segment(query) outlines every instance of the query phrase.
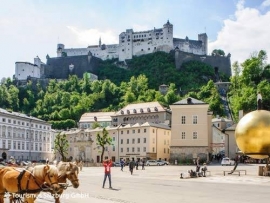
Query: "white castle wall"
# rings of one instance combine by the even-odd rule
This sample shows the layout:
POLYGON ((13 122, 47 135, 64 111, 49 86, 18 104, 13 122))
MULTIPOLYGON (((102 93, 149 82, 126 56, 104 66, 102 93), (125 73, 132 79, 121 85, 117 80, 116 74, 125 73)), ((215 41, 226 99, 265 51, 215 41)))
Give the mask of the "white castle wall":
POLYGON ((57 57, 61 57, 63 52, 64 52, 69 56, 87 55, 89 52, 89 51, 91 52, 93 56, 100 58, 103 60, 115 58, 118 58, 118 44, 106 45, 98 45, 90 46, 86 48, 73 48, 65 49, 63 44, 58 44, 57 47, 57 57))
POLYGON ((63 51, 69 56, 83 55, 87 55, 90 50, 93 56, 100 58, 103 60, 117 58, 121 61, 128 59, 132 59, 133 56, 138 56, 140 55, 152 53, 156 51, 160 51, 169 52, 177 47, 183 52, 192 53, 198 55, 207 55, 208 49, 208 40, 206 34, 198 34, 198 46, 195 46, 188 39, 180 41, 174 43, 173 36, 173 26, 169 21, 161 28, 145 31, 135 32, 131 29, 127 29, 126 32, 122 32, 119 36, 119 44, 105 45, 101 45, 101 40, 99 41, 99 45, 90 46, 86 48, 65 49, 63 44, 57 44, 57 56, 61 57, 63 51), (199 43, 200 40, 202 44, 199 43))
POLYGON ((37 65, 26 62, 16 62, 15 65, 15 78, 17 78, 19 80, 26 80, 28 76, 34 77, 36 78, 40 78, 40 67, 37 66, 37 65))

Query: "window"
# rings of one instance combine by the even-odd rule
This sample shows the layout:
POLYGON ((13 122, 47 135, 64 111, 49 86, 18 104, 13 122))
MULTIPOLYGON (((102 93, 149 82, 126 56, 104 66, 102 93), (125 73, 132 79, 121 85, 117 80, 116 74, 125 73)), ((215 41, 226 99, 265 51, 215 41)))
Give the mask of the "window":
POLYGON ((164 148, 164 153, 166 153, 166 148, 164 148))
POLYGON ((127 144, 129 144, 129 139, 127 139, 127 144))
POLYGON ((120 152, 123 152, 123 148, 122 149, 121 147, 120 152))
POLYGON ((16 141, 13 141, 13 149, 16 149, 16 141))
POLYGON ((8 119, 8 123, 11 123, 11 119, 8 119))
POLYGON ((129 134, 129 130, 127 130, 127 134, 129 134))
POLYGON ((197 116, 193 116, 193 124, 197 124, 198 120, 197 116))
POLYGON ((123 140, 122 138, 120 143, 123 144, 123 140))
POLYGON ((155 142, 155 138, 152 139, 154 145, 155 142))
POLYGON ((144 133, 146 133, 146 129, 144 129, 144 133))
POLYGON ((186 117, 184 116, 181 117, 182 124, 185 124, 186 122, 186 117))
POLYGON ((153 147, 152 150, 153 154, 155 151, 155 147, 153 147))
MULTIPOLYGON (((5 150, 6 146, 6 140, 2 140, 2 146, 5 150)), ((10 149, 10 148, 9 147, 9 149, 10 149)))
POLYGON ((115 141, 115 137, 114 136, 112 140, 115 141))
POLYGON ((138 133, 140 133, 140 129, 138 129, 138 133))
POLYGON ((144 138, 144 143, 146 143, 146 138, 144 138))
POLYGON ((25 148, 24 142, 22 142, 22 150, 26 149, 25 148))
POLYGON ((133 135, 135 132, 135 130, 132 130, 133 135))
POLYGON ((137 143, 140 143, 140 138, 138 138, 137 141, 137 143))
POLYGON ((193 132, 193 139, 197 139, 198 137, 197 132, 193 132))
POLYGON ((140 152, 140 147, 138 147, 137 150, 137 152, 140 152))
POLYGON ((123 131, 121 131, 121 134, 123 134, 123 131))
POLYGON ((132 144, 135 144, 135 139, 132 139, 132 144))
POLYGON ((6 122, 6 119, 4 118, 2 118, 2 122, 6 122))
POLYGON ((182 134, 181 138, 184 139, 185 139, 186 133, 184 132, 182 132, 182 134))
POLYGON ((146 147, 143 147, 143 152, 146 152, 146 147))
POLYGON ((127 152, 129 152, 129 148, 127 148, 127 152))
POLYGON ((132 148, 132 152, 135 152, 135 148, 133 146, 132 148))
POLYGON ((115 146, 113 144, 113 151, 115 151, 115 146))
POLYGON ((153 129, 153 133, 155 133, 155 129, 153 129))
POLYGON ((21 148, 21 144, 22 143, 18 142, 18 150, 22 149, 21 148))

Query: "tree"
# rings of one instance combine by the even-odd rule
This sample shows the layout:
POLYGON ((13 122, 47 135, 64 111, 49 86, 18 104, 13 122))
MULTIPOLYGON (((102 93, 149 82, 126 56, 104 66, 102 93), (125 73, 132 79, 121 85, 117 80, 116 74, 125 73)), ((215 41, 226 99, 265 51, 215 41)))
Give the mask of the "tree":
POLYGON ((107 145, 111 145, 112 143, 112 139, 109 135, 107 130, 104 128, 103 127, 102 134, 101 136, 99 132, 97 135, 97 145, 99 145, 102 149, 101 158, 101 162, 103 162, 103 157, 105 149, 106 144, 107 145))
POLYGON ((94 129, 98 127, 102 127, 101 126, 98 122, 94 122, 92 126, 92 129, 94 129))
POLYGON ((60 154, 61 158, 62 161, 66 161, 67 160, 66 156, 68 153, 69 144, 67 139, 66 134, 64 134, 58 133, 55 138, 54 143, 54 149, 56 153, 56 151, 60 154))
POLYGON ((223 50, 219 49, 214 49, 212 52, 212 56, 225 56, 225 52, 223 50))

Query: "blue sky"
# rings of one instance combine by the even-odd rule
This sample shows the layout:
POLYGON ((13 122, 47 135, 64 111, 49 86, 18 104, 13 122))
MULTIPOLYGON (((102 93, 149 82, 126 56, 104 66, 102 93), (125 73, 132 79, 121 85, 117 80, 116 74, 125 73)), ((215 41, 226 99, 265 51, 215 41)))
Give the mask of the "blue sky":
POLYGON ((68 48, 77 48, 86 47, 90 45, 98 44, 99 37, 101 37, 103 43, 109 44, 118 43, 118 35, 127 29, 131 28, 135 31, 141 31, 155 28, 161 28, 168 20, 174 25, 174 36, 181 38, 197 39, 198 34, 206 32, 209 40, 209 54, 215 49, 223 49, 226 54, 231 53, 232 62, 237 61, 241 63, 256 51, 266 50, 270 57, 270 42, 269 38, 270 34, 270 0, 150 0, 79 0, 75 1, 69 0, 0 0, 0 79, 4 77, 12 77, 15 73, 15 62, 22 61, 33 63, 34 57, 39 56, 42 61, 46 63, 46 56, 48 53, 50 57, 56 57, 56 47, 57 43, 63 43, 68 48))

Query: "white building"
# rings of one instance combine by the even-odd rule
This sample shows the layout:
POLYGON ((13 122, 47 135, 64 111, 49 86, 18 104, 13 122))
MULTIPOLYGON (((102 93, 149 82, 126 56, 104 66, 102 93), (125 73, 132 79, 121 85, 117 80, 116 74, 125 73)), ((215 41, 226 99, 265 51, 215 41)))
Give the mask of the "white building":
POLYGON ((111 125, 112 123, 112 116, 116 113, 114 112, 92 112, 88 113, 84 113, 81 117, 79 123, 80 128, 83 129, 92 128, 93 124, 96 122, 102 127, 106 127, 111 125))
POLYGON ((52 137, 51 124, 37 118, 20 113, 7 111, 0 108, 0 153, 3 158, 8 159, 12 156, 17 160, 37 160, 35 161, 50 159, 51 161, 53 157, 52 148, 52 137))
POLYGON ((18 80, 27 80, 27 76, 28 78, 29 76, 33 78, 40 78, 41 74, 41 64, 43 64, 38 56, 35 58, 34 59, 34 64, 27 62, 16 62, 15 65, 15 78, 18 80))
POLYGON ((208 38, 206 33, 200 34, 198 36, 198 40, 190 40, 187 36, 185 39, 175 38, 173 36, 173 25, 168 21, 160 28, 155 28, 152 30, 134 32, 133 29, 128 29, 124 32, 120 33, 119 38, 119 43, 117 44, 106 45, 101 43, 101 39, 99 40, 99 44, 86 47, 87 48, 65 48, 65 44, 57 44, 57 57, 60 57, 64 55, 68 56, 87 55, 89 51, 95 56, 103 60, 117 58, 121 61, 125 61, 127 59, 131 59, 136 56, 152 53, 158 51, 163 51, 168 53, 173 50, 177 47, 181 51, 198 55, 207 55, 208 51, 208 38))

